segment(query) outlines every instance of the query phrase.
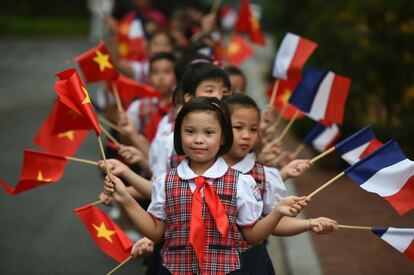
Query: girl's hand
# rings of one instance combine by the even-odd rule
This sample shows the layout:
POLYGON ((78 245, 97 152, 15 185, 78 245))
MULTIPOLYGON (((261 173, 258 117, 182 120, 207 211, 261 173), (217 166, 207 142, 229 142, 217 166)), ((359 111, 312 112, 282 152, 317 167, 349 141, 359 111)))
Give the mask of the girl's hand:
POLYGON ((125 203, 128 199, 132 198, 130 194, 129 194, 123 182, 117 177, 113 175, 110 174, 105 177, 104 190, 104 194, 105 194, 114 198, 116 202, 125 203))
POLYGON ((137 241, 133 246, 131 250, 131 255, 135 258, 137 257, 142 258, 147 256, 153 253, 154 249, 154 243, 150 240, 148 238, 144 237, 137 241))
POLYGON ((119 148, 118 152, 128 164, 132 165, 133 164, 138 164, 145 159, 145 158, 142 152, 137 148, 133 146, 130 146, 120 145, 120 150, 119 148))
POLYGON ((281 169, 281 175, 284 180, 288 179, 289 178, 296 178, 302 175, 305 171, 309 169, 312 164, 310 160, 304 159, 298 159, 290 162, 285 166, 281 169))
POLYGON ((131 118, 125 112, 121 112, 119 113, 118 114, 117 123, 120 128, 121 128, 122 132, 121 134, 122 134, 128 137, 135 133, 137 133, 137 131, 133 122, 131 118))
POLYGON ((103 192, 101 194, 100 192, 99 199, 106 205, 112 205, 113 201, 113 198, 112 197, 108 195, 103 192))
POLYGON ((310 220, 309 231, 310 231, 316 234, 327 234, 336 231, 338 228, 337 223, 338 225, 337 221, 328 218, 322 217, 321 217, 313 219, 308 219, 310 220))
POLYGON ((289 196, 284 198, 278 203, 276 207, 279 212, 283 215, 287 216, 294 217, 298 215, 302 209, 308 205, 311 199, 304 196, 303 197, 289 196))
MULTIPOLYGON (((108 159, 107 162, 108 168, 111 174, 116 175, 114 176, 121 177, 125 175, 125 174, 129 169, 129 167, 123 163, 118 160, 114 159, 108 159)), ((98 161, 98 166, 101 170, 105 172, 105 165, 103 160, 99 160, 101 161, 98 161)))

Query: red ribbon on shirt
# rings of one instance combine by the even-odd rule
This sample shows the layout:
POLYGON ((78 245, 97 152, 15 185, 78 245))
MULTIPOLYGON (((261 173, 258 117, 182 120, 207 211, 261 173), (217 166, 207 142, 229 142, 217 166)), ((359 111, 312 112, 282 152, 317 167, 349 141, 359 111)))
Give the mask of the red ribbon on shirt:
POLYGON ((201 189, 204 185, 204 194, 207 205, 219 231, 225 239, 228 237, 230 226, 229 221, 221 201, 217 194, 211 185, 207 183, 206 179, 200 176, 194 179, 197 186, 192 199, 191 219, 190 226, 190 242, 194 249, 198 260, 199 269, 202 271, 204 250, 206 240, 204 222, 202 212, 202 202, 201 189))

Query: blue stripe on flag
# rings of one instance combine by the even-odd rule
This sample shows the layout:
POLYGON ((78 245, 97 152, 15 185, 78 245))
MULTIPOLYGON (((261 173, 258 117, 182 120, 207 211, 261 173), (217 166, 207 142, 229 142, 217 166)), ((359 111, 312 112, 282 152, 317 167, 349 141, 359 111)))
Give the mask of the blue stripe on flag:
POLYGON ((376 138, 371 125, 368 125, 362 129, 335 145, 335 149, 342 155, 368 142, 376 138))
POLYGON ((374 234, 380 237, 382 237, 382 236, 388 229, 388 227, 381 228, 379 227, 373 227, 371 230, 374 234))
POLYGON ((312 146, 312 142, 322 133, 325 131, 327 127, 319 123, 317 123, 316 126, 311 129, 303 140, 303 144, 304 143, 312 146))
POLYGON ((361 185, 378 172, 382 169, 392 165, 406 159, 406 157, 402 151, 398 144, 395 140, 390 140, 384 145, 380 148, 369 155, 365 158, 359 161, 345 170, 345 174, 353 181, 357 184, 361 185))
POLYGON ((322 71, 314 69, 307 69, 304 73, 302 81, 298 84, 291 96, 289 102, 304 112, 309 112, 311 108, 317 91, 321 82, 327 73, 326 71, 322 71))

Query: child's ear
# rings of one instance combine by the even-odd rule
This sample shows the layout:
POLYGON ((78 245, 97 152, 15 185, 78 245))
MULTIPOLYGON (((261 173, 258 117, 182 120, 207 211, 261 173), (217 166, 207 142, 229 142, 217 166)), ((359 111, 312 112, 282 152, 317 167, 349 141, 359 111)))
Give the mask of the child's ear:
POLYGON ((184 96, 184 103, 186 103, 190 101, 190 100, 194 98, 194 96, 188 93, 185 93, 184 96))

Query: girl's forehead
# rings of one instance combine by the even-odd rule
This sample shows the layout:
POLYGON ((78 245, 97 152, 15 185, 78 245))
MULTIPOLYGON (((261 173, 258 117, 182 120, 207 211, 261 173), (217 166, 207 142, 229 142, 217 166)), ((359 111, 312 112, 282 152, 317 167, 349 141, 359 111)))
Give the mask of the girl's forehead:
POLYGON ((198 125, 196 126, 202 126, 207 123, 210 123, 215 122, 219 123, 216 115, 215 112, 208 110, 203 110, 201 111, 194 111, 189 113, 184 117, 183 122, 184 123, 194 123, 198 125))

